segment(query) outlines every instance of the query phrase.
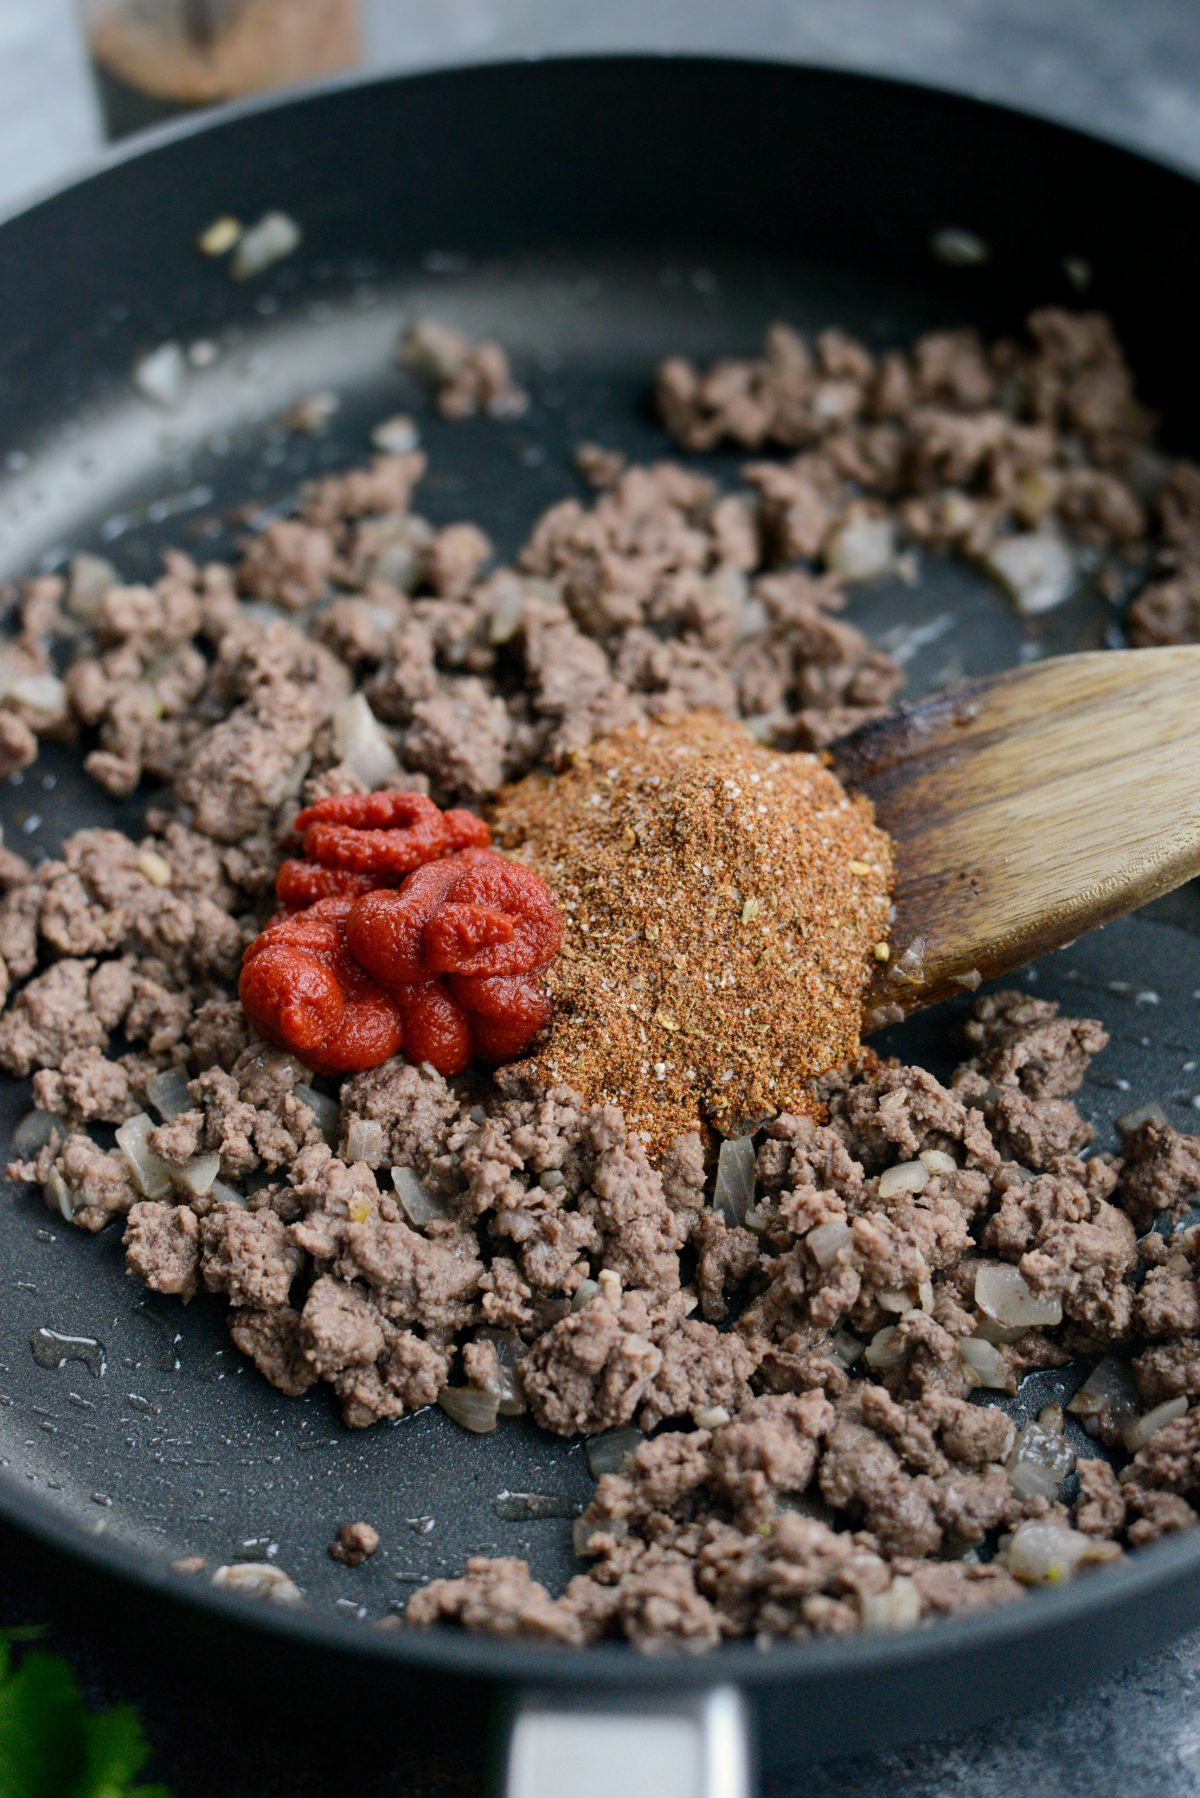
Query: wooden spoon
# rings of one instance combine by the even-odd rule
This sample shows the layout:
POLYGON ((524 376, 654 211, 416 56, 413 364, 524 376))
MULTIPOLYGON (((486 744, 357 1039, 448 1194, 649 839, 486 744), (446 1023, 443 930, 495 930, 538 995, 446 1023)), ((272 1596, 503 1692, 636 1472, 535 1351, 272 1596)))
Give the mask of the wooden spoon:
POLYGON ((908 705, 832 745, 833 764, 845 784, 870 796, 897 849, 891 960, 881 965, 868 1002, 868 1030, 1013 969, 1200 875, 1200 646, 1078 654, 1029 665, 908 705))

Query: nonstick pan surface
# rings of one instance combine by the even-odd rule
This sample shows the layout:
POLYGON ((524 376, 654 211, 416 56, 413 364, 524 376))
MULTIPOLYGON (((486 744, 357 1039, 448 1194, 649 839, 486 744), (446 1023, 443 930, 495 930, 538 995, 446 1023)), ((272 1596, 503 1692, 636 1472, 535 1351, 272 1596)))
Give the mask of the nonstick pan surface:
MULTIPOLYGON (((283 505, 305 475, 367 456, 371 424, 401 409, 417 413, 432 466, 418 503, 437 522, 478 518, 508 556, 543 506, 577 488, 570 451, 589 437, 643 459, 671 453, 646 404, 647 378, 662 355, 749 352, 777 316, 813 331, 834 322, 882 347, 939 324, 1013 330, 1032 304, 1078 302, 1064 259, 1091 267, 1089 301, 1113 312, 1144 389, 1187 445, 1196 417, 1200 264, 1163 253, 1200 226, 1200 189, 1184 176, 1053 126, 930 91, 852 76, 767 65, 642 58, 513 65, 339 86, 164 134, 0 227, 0 576, 56 567, 80 546, 111 556, 129 579, 153 576, 164 544, 221 556, 237 533, 231 507, 283 505), (441 422, 392 358, 403 325, 428 312, 503 341, 534 398, 520 422, 441 422), (256 281, 239 285, 193 246, 218 213, 250 219, 281 206, 304 227, 299 252, 256 281), (136 358, 164 340, 219 346, 172 413, 146 403, 129 379, 136 358), (991 251, 982 267, 947 267, 930 255, 930 234, 949 224, 976 231, 991 251), (323 434, 289 435, 277 422, 288 405, 320 388, 342 400, 323 434)), ((555 1586, 574 1572, 567 1519, 592 1489, 583 1450, 511 1421, 490 1438, 467 1437, 435 1410, 363 1434, 346 1431, 321 1396, 288 1401, 267 1387, 227 1341, 219 1302, 201 1296, 185 1310, 128 1282, 115 1229, 92 1239, 59 1224, 34 1196, 6 1190, 0 1213, 0 1514, 92 1569, 171 1599, 164 1626, 264 1658, 286 1654, 335 1678, 512 1681, 665 1689, 735 1678, 754 1693, 771 1758, 875 1744, 1024 1703, 1153 1645, 1200 1615, 1200 1540, 1169 1541, 1117 1569, 1010 1611, 904 1637, 732 1650, 704 1663, 643 1662, 614 1647, 574 1657, 464 1636, 376 1631, 362 1620, 401 1606, 416 1581, 457 1570, 470 1552, 519 1554, 555 1586), (306 1591, 306 1611, 254 1605, 166 1571, 183 1554, 276 1560, 306 1591), (339 1523, 358 1517, 379 1525, 385 1550, 351 1574, 324 1552, 339 1523)), ((1037 992, 1104 1020, 1114 1039, 1083 1096, 1104 1145, 1116 1114, 1155 1098, 1179 1127, 1196 1126, 1200 1079, 1200 899, 1193 889, 1082 941, 1029 972, 1037 992)), ((970 570, 926 556, 919 586, 884 581, 855 594, 849 616, 905 658, 912 693, 1041 655, 1114 642, 1119 614, 1095 592, 1030 622, 970 570)), ((132 823, 138 803, 115 804, 80 774, 77 752, 52 748, 0 794, 7 842, 37 856, 82 824, 132 823)), ((948 1068, 951 1006, 880 1038, 880 1047, 948 1068)), ((1081 1374, 1030 1378, 1011 1408, 1024 1419, 1081 1374)), ((0 1093, 0 1134, 28 1107, 28 1090, 8 1080, 0 1093)), ((732 481, 736 456, 704 461, 732 481)))

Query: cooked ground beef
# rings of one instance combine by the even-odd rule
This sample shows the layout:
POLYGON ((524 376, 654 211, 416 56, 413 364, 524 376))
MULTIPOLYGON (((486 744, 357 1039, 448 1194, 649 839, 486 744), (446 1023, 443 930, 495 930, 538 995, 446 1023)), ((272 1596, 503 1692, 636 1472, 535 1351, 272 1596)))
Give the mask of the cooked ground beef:
POLYGON ((352 1567, 360 1565, 378 1550, 381 1540, 378 1530, 367 1522, 356 1522, 342 1525, 334 1542, 330 1545, 329 1552, 332 1558, 352 1567))
MULTIPOLYGON (((143 837, 83 829, 37 867, 0 848, 0 1062, 57 1121, 38 1155, 9 1169, 88 1230, 122 1217, 128 1271, 161 1294, 224 1293, 235 1345, 285 1394, 328 1382, 352 1428, 399 1416, 460 1388, 565 1436, 633 1426, 644 1438, 617 1472, 603 1476, 578 1530, 589 1567, 554 1597, 516 1560, 478 1560, 413 1597, 408 1618, 577 1644, 620 1635, 646 1651, 881 1627, 1011 1601, 1031 1574, 1011 1541, 1024 1522, 1050 1524, 1075 1558, 1192 1524, 1200 1503, 1200 1233, 1181 1227, 1200 1185, 1200 1141, 1151 1118, 1127 1135, 1120 1155, 1089 1154, 1094 1130, 1073 1099, 1106 1033, 1020 991, 981 995, 966 1026, 966 1057, 949 1081, 869 1056, 814 1083, 812 1115, 777 1115, 756 1133, 757 1190, 735 1217, 712 1208, 716 1144, 693 1133, 650 1156, 616 1108, 510 1070, 452 1081, 398 1061, 317 1090, 299 1062, 254 1040, 234 996, 240 954, 266 917, 286 831, 299 803, 397 782, 475 807, 533 768, 560 769, 598 736, 696 708, 740 717, 776 748, 817 747, 889 705, 902 671, 837 614, 868 546, 878 572, 904 540, 983 558, 1000 536, 1053 528, 1088 542, 1101 559, 1141 553, 1152 572, 1128 619, 1135 644, 1200 638, 1200 469, 1176 463, 1148 501, 1130 478, 1149 428, 1106 320, 1042 311, 1020 344, 943 331, 878 357, 835 330, 810 343, 775 326, 760 358, 659 371, 658 404, 682 447, 784 448, 789 459, 752 462, 737 493, 676 462, 637 467, 593 444, 577 460, 594 496, 551 507, 508 569, 468 521, 437 530, 410 508, 426 462, 415 447, 307 484, 297 510, 241 544, 233 568, 171 552, 156 583, 104 588, 63 679, 61 705, 34 716, 13 697, 0 706, 0 774, 28 765, 40 730, 75 736, 95 779, 116 795, 157 782, 143 837), (1023 1431, 977 1398, 1078 1354, 1128 1356, 1141 1405, 1169 1412, 1131 1459, 1081 1459, 1072 1508, 1021 1468, 1070 1461, 1054 1418, 1023 1431), (132 1121, 166 1170, 153 1189, 91 1131, 132 1121), (344 706, 354 691, 373 708, 366 754, 344 706), (1006 1327, 995 1281, 1042 1321, 1006 1327)), ((407 344, 449 416, 522 407, 501 351, 427 324, 407 344)), ((18 650, 32 674, 50 674, 63 582, 30 582, 17 604, 18 650)), ((331 1551, 351 1565, 379 1546, 370 1525, 347 1524, 331 1551)), ((1130 1419, 1106 1410, 1093 1427, 1109 1451, 1130 1419)))
POLYGON ((528 407, 528 395, 512 380, 507 354, 500 344, 488 339, 473 344, 463 332, 436 319, 421 319, 408 331, 400 346, 399 359, 429 380, 434 389, 438 409, 446 419, 466 418, 481 410, 497 418, 520 416, 528 407))

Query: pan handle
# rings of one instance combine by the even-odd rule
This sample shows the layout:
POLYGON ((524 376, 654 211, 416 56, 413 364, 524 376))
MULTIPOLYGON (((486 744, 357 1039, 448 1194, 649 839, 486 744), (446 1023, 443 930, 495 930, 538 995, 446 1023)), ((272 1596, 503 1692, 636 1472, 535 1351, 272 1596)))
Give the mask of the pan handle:
POLYGON ((505 1748, 495 1790, 496 1798, 752 1798, 750 1732, 745 1702, 736 1687, 724 1686, 656 1697, 653 1693, 606 1696, 590 1691, 525 1691, 509 1705, 505 1748))

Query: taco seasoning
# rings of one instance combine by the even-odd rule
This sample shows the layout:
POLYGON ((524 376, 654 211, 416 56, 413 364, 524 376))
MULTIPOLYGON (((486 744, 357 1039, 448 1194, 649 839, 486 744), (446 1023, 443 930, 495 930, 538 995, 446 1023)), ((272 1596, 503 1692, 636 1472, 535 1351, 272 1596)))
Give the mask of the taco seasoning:
POLYGON ((736 1137, 778 1111, 815 1111, 809 1081, 846 1061, 858 1050, 865 989, 886 936, 892 866, 890 843, 865 799, 850 797, 817 756, 776 752, 759 745, 740 725, 710 712, 625 729, 586 748, 561 774, 534 774, 501 793, 492 820, 498 843, 534 868, 550 886, 567 923, 563 948, 549 975, 555 1019, 544 1046, 523 1067, 539 1081, 568 1084, 591 1102, 612 1101, 655 1150, 705 1123, 736 1137))

